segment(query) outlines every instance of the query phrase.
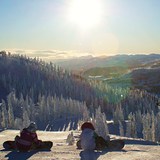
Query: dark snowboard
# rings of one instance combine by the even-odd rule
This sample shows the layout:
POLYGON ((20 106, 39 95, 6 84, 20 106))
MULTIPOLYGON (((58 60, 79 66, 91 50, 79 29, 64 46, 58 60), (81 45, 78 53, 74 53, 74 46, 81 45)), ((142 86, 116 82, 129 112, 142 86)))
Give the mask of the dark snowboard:
MULTIPOLYGON (((118 139, 116 140, 104 141, 104 139, 100 137, 94 141, 96 141, 96 146, 95 150, 102 150, 106 149, 111 150, 120 150, 124 148, 125 144, 124 140, 120 140, 118 139)), ((82 149, 81 146, 81 141, 79 141, 81 140, 77 141, 77 149, 82 149)))
POLYGON ((116 139, 118 140, 112 140, 108 142, 108 149, 111 150, 120 150, 124 148, 125 144, 124 140, 116 139))
MULTIPOLYGON (((54 144, 50 141, 43 141, 41 145, 37 147, 33 145, 33 147, 31 147, 31 150, 50 150, 53 145, 54 144)), ((3 144, 3 148, 6 150, 16 150, 16 148, 17 150, 15 141, 5 141, 3 144)))

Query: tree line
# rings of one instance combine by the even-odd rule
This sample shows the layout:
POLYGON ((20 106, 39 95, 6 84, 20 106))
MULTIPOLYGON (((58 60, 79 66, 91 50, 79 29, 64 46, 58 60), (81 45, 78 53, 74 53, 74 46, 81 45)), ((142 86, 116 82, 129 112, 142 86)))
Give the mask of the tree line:
MULTIPOLYGON (((21 55, 14 55, 4 52, 0 52, 0 121, 1 119, 0 128, 6 128, 19 129, 27 125, 31 121, 35 121, 40 128, 45 128, 47 124, 52 124, 54 119, 63 118, 77 117, 77 119, 82 119, 82 117, 87 117, 91 118, 97 127, 105 129, 106 133, 109 132, 106 124, 106 120, 113 120, 115 124, 119 124, 119 134, 131 137, 142 137, 148 140, 156 141, 160 139, 160 127, 159 123, 160 117, 158 102, 158 96, 145 91, 132 88, 123 88, 111 86, 106 83, 94 80, 89 80, 65 70, 51 63, 46 63, 36 58, 32 59, 21 55), (126 122, 126 126, 124 126, 124 122, 126 122)), ((99 129, 99 133, 106 135, 99 129)))

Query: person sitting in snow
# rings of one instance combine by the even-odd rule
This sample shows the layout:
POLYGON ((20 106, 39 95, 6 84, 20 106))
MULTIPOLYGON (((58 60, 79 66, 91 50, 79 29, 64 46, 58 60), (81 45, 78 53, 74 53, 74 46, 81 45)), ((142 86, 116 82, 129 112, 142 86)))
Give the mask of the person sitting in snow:
POLYGON ((41 149, 46 150, 50 150, 53 145, 53 142, 49 141, 43 141, 38 139, 37 134, 36 132, 37 128, 36 124, 33 122, 32 121, 28 127, 23 129, 20 133, 20 136, 17 135, 15 138, 15 141, 11 141, 9 140, 4 142, 3 145, 4 149, 9 150, 17 150, 21 152, 25 152, 33 150, 37 150, 41 149))
POLYGON ((37 128, 36 124, 33 122, 32 121, 28 127, 23 129, 20 133, 20 136, 16 136, 15 139, 16 146, 19 151, 27 151, 39 148, 41 147, 42 141, 38 139, 37 134, 36 132, 37 128))
POLYGON ((89 150, 102 150, 106 148, 107 148, 108 144, 108 143, 103 137, 99 136, 98 135, 95 131, 95 129, 92 123, 90 122, 86 122, 82 124, 81 128, 82 132, 80 136, 80 140, 78 141, 77 142, 77 147, 78 149, 89 150))

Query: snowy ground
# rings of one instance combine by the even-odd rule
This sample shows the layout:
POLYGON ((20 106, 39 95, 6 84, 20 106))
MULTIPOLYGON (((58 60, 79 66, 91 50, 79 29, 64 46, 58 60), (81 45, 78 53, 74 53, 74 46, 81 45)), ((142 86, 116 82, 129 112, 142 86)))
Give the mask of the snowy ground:
MULTIPOLYGON (((44 140, 49 140, 53 141, 53 146, 51 151, 41 151, 37 152, 35 151, 26 153, 22 153, 14 151, 4 151, 2 145, 5 140, 13 140, 16 135, 19 134, 19 131, 11 130, 5 130, 7 131, 0 132, 0 160, 28 160, 26 159, 33 160, 117 160, 121 159, 126 160, 156 160, 160 159, 160 146, 147 142, 138 140, 134 140, 130 139, 126 140, 126 145, 122 151, 118 151, 92 152, 85 152, 81 150, 77 150, 75 144, 69 147, 66 143, 66 139, 67 135, 71 132, 47 132, 39 131, 37 132, 39 139, 44 140)), ((73 132, 76 139, 78 138, 79 132, 74 131, 76 132, 73 132)))

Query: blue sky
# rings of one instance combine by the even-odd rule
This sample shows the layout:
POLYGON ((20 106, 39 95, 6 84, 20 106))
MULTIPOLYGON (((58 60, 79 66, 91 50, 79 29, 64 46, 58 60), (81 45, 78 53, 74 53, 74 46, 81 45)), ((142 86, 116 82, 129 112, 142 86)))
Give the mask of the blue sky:
MULTIPOLYGON (((91 26, 88 28, 84 25, 90 20, 84 21, 80 20, 79 13, 72 13, 78 15, 74 21, 70 21, 68 14, 72 6, 73 0, 0 0, 0 50, 10 50, 33 54, 33 52, 40 55, 43 51, 54 56, 66 57, 71 56, 92 54, 96 56, 124 53, 131 53, 135 54, 142 53, 160 53, 160 1, 158 0, 97 0, 102 7, 102 13, 98 24, 91 26), (79 26, 83 24, 83 29, 79 26)), ((88 5, 85 0, 83 6, 87 5, 88 13, 93 6, 90 0, 88 5)), ((93 17, 89 17, 90 19, 95 17, 97 13, 93 13, 93 17)))

